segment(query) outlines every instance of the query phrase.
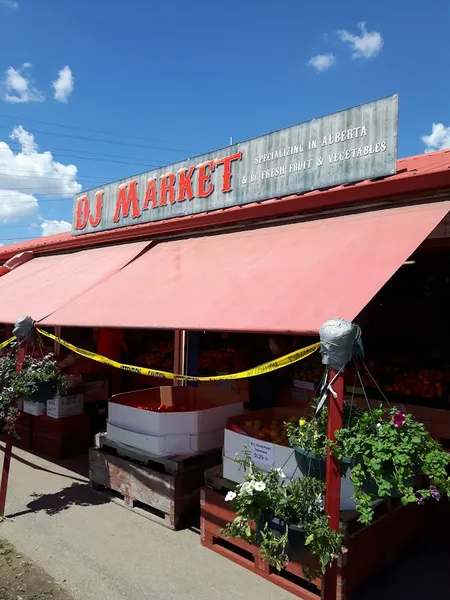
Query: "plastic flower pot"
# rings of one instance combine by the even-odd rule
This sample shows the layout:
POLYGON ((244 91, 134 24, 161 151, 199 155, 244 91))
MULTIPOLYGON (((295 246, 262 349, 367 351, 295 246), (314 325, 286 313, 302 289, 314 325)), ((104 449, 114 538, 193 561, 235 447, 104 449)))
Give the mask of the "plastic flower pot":
MULTIPOLYGON (((325 482, 326 466, 326 457, 321 455, 317 455, 296 446, 294 449, 296 461, 299 468, 303 474, 320 480, 325 482)), ((345 476, 347 472, 354 464, 353 460, 349 458, 343 458, 340 468, 342 476, 345 476)))
POLYGON ((45 402, 50 399, 54 397, 56 393, 56 384, 49 382, 40 382, 38 389, 36 392, 29 394, 28 399, 34 402, 45 402))
MULTIPOLYGON (((299 526, 290 524, 288 527, 288 538, 285 550, 289 560, 296 560, 306 551, 305 539, 305 535, 303 531, 299 526)), ((260 520, 257 527, 257 536, 258 544, 261 544, 262 540, 261 531, 265 529, 266 525, 274 537, 282 537, 286 531, 286 523, 284 520, 268 515, 263 515, 260 520)))
MULTIPOLYGON (((378 486, 373 478, 368 478, 362 486, 362 491, 373 496, 378 497, 378 486)), ((391 469, 386 469, 383 475, 383 478, 390 483, 392 483, 393 473, 391 469)), ((400 498, 401 494, 396 489, 392 489, 390 497, 395 499, 396 498, 400 498)), ((410 481, 410 485, 412 486, 414 482, 414 476, 411 476, 410 481)))

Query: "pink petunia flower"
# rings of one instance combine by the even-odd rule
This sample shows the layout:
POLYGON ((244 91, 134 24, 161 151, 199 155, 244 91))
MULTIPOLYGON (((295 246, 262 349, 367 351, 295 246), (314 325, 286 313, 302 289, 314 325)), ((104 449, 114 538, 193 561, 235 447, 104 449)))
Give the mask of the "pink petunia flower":
POLYGON ((393 417, 393 422, 395 427, 400 427, 404 425, 406 420, 405 415, 401 412, 397 412, 393 417))

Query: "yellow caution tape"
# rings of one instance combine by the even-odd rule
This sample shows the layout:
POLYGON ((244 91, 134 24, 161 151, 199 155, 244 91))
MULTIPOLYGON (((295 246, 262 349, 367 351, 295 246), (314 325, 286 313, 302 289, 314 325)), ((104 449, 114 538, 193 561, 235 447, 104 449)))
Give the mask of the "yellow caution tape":
POLYGON ((220 381, 244 379, 271 372, 297 362, 309 356, 319 349, 321 343, 316 343, 293 352, 284 356, 265 363, 261 365, 248 370, 237 373, 218 376, 210 376, 198 377, 175 374, 169 372, 156 370, 144 367, 139 367, 121 363, 90 351, 79 348, 67 342, 52 334, 37 328, 38 332, 70 350, 82 356, 103 364, 127 371, 143 375, 167 379, 174 379, 188 381, 220 381))
POLYGON ((0 350, 4 349, 6 347, 12 343, 16 338, 17 337, 13 336, 12 337, 5 341, 1 343, 0 344, 0 350))

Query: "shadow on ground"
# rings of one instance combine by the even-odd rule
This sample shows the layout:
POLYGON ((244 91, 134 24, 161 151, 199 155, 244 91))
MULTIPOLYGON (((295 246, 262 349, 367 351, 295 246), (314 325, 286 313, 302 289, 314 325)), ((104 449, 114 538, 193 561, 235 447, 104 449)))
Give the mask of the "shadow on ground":
POLYGON ((44 512, 48 515, 52 516, 69 509, 73 506, 95 506, 108 503, 109 499, 93 491, 88 483, 75 483, 55 493, 42 495, 34 494, 32 496, 33 500, 27 504, 27 509, 16 513, 7 515, 7 518, 13 519, 23 515, 40 512, 44 512))
POLYGON ((405 556, 390 567, 375 577, 366 581, 355 593, 351 600, 410 600, 443 599, 450 598, 450 545, 437 542, 430 542, 413 553, 405 556))

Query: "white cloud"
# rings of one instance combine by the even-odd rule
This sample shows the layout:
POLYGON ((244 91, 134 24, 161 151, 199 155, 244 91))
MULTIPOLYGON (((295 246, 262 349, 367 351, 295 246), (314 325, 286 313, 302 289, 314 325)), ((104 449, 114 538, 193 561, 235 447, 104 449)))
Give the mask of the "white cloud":
POLYGON ((34 195, 13 190, 8 190, 0 189, 0 222, 5 223, 9 223, 36 216, 38 212, 38 201, 34 195))
POLYGON ((444 149, 450 149, 450 126, 446 127, 441 123, 433 123, 432 127, 432 131, 430 135, 425 135, 421 137, 422 142, 424 143, 426 147, 425 152, 431 152, 444 149))
POLYGON ((30 63, 24 63, 17 69, 11 66, 5 71, 5 78, 2 82, 2 97, 5 102, 16 103, 43 102, 45 98, 44 94, 36 88, 29 74, 32 64, 30 63))
POLYGON ((311 58, 308 64, 313 67, 319 72, 323 72, 331 67, 336 63, 336 57, 332 54, 320 54, 311 58))
POLYGON ((383 46, 384 42, 380 32, 374 31, 370 32, 366 30, 366 22, 362 22, 357 24, 361 32, 361 35, 355 35, 345 30, 340 30, 337 32, 342 42, 348 43, 353 51, 353 58, 363 58, 367 59, 376 57, 380 52, 383 46))
POLYGON ((42 236, 47 236, 67 232, 71 230, 71 225, 69 222, 62 220, 61 221, 55 220, 43 220, 40 225, 42 229, 42 236))
POLYGON ((14 0, 0 0, 0 4, 2 4, 8 7, 8 8, 17 9, 19 8, 19 4, 18 1, 14 0))
POLYGON ((71 70, 69 66, 65 66, 64 68, 60 70, 58 74, 58 78, 52 83, 54 90, 54 96, 57 101, 64 103, 68 103, 68 97, 72 94, 74 85, 74 78, 71 70))
POLYGON ((77 168, 74 164, 65 165, 54 160, 52 153, 48 151, 40 152, 33 135, 20 126, 13 129, 10 138, 20 145, 20 150, 16 151, 6 142, 0 141, 0 220, 7 222, 35 216, 38 212, 38 201, 36 196, 69 198, 81 192, 81 185, 76 181, 77 173, 77 168))

